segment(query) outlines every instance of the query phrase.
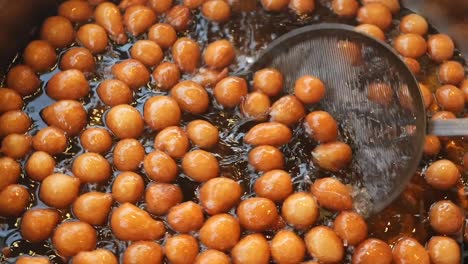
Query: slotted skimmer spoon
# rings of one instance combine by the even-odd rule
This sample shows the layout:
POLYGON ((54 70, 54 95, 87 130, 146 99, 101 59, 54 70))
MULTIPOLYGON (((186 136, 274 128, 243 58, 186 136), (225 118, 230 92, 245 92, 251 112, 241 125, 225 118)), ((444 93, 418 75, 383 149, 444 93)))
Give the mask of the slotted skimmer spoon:
POLYGON ((430 121, 426 124, 426 114, 422 98, 415 78, 406 65, 388 45, 369 36, 355 31, 353 27, 341 24, 320 24, 303 27, 287 33, 272 42, 249 69, 252 72, 265 67, 273 67, 283 73, 286 92, 291 93, 296 80, 306 74, 316 76, 324 82, 326 89, 326 96, 318 106, 332 115, 351 138, 354 166, 362 178, 361 189, 355 199, 355 206, 361 213, 368 215, 378 212, 391 203, 404 189, 409 180, 414 174, 421 159, 425 134, 432 134, 443 136, 459 136, 468 135, 468 118, 449 120, 430 121))

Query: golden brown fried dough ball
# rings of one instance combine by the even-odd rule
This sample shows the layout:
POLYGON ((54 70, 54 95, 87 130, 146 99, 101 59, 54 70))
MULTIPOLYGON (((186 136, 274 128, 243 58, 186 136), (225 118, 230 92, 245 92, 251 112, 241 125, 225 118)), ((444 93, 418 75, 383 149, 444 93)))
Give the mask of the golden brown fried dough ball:
POLYGON ((194 264, 230 264, 231 262, 229 257, 225 254, 224 253, 217 250, 209 249, 199 254, 196 259, 194 264))
POLYGON ((332 9, 334 13, 340 17, 355 17, 359 7, 359 3, 355 0, 333 0, 332 3, 332 9))
POLYGON ((225 251, 229 250, 235 246, 239 240, 240 236, 240 227, 239 223, 236 218, 228 214, 217 214, 207 219, 207 220, 204 224, 200 230, 199 235, 200 241, 206 246, 211 249, 217 249, 215 250, 225 251))
POLYGON ((372 24, 378 26, 380 29, 385 30, 391 25, 392 19, 392 15, 389 9, 384 5, 380 3, 374 2, 366 4, 359 9, 357 15, 357 21, 361 24, 372 24))
POLYGON ((266 145, 260 145, 251 150, 248 155, 249 164, 257 171, 261 171, 266 172, 275 169, 284 169, 284 158, 283 154, 279 149, 272 146, 266 145))
POLYGON ((110 220, 110 224, 112 231, 117 238, 121 240, 139 241, 140 240, 156 240, 162 237, 166 231, 163 223, 154 219, 145 211, 129 203, 124 203, 114 210, 110 220))
POLYGON ((204 2, 202 6, 202 13, 206 19, 210 20, 211 21, 218 22, 220 23, 228 21, 231 15, 231 10, 229 5, 227 2, 220 0, 209 0, 205 2, 204 2))
POLYGON ((199 251, 199 246, 197 241, 194 237, 190 235, 183 234, 181 235, 176 235, 171 237, 167 239, 165 247, 165 252, 166 256, 170 263, 177 264, 192 264, 195 260, 199 251))
POLYGON ((247 94, 241 102, 240 109, 244 116, 260 121, 264 121, 266 118, 271 104, 270 100, 268 96, 261 92, 253 92, 247 94))
MULTIPOLYGON (((104 2, 108 0, 88 0, 88 3, 93 6, 95 6, 99 5, 99 4, 104 2)), ((127 2, 128 1, 124 0, 123 2, 127 2)))
POLYGON ((233 76, 229 76, 219 81, 216 85, 214 89, 214 95, 218 103, 225 107, 232 108, 240 104, 244 96, 246 96, 248 91, 247 82, 242 78, 233 76))
POLYGON ((1 145, 0 151, 4 153, 5 155, 14 159, 20 159, 25 157, 29 152, 31 150, 32 140, 31 136, 22 134, 10 134, 3 138, 1 145))
POLYGON ((237 209, 237 213, 241 226, 248 230, 255 231, 259 232, 264 231, 272 227, 278 220, 278 213, 275 204, 270 200, 266 198, 254 197, 255 198, 250 198, 241 202, 237 209))
POLYGON ((438 154, 440 152, 441 148, 441 144, 440 140, 437 136, 433 135, 426 135, 425 140, 423 151, 424 155, 430 156, 434 156, 438 154))
POLYGON ((2 189, 0 192, 0 216, 9 217, 17 217, 21 215, 29 204, 30 202, 30 194, 27 188, 21 185, 17 184, 10 184, 2 189))
POLYGON ((88 49, 81 47, 75 47, 70 49, 62 55, 60 63, 60 69, 65 70, 75 69, 84 72, 94 72, 96 63, 94 57, 88 49))
POLYGON ((427 245, 427 249, 432 263, 439 264, 456 264, 460 263, 461 259, 461 255, 460 248, 459 244, 453 239, 449 237, 437 236, 433 236, 429 241, 427 245))
POLYGON ((139 241, 133 243, 129 246, 128 246, 123 255, 123 264, 134 264, 138 263, 155 264, 159 264, 163 263, 164 253, 162 247, 158 244, 154 242, 150 241, 139 241))
POLYGON ((226 66, 225 68, 217 70, 218 69, 204 68, 200 68, 198 72, 196 74, 192 79, 194 81, 198 83, 204 87, 208 87, 213 88, 218 82, 224 78, 228 77, 228 69, 226 66))
POLYGON ((42 151, 35 151, 29 158, 26 163, 24 168, 28 177, 34 180, 38 181, 42 181, 46 177, 52 174, 55 168, 55 161, 53 157, 46 152, 42 151))
POLYGON ((329 171, 336 172, 340 171, 348 166, 352 159, 352 151, 349 145, 345 143, 336 141, 337 142, 333 142, 322 144, 316 147, 312 152, 313 161, 321 168, 329 171))
POLYGON ((156 14, 160 14, 165 12, 169 10, 171 8, 173 1, 171 0, 148 0, 148 5, 156 14))
POLYGON ((133 95, 132 91, 128 85, 124 82, 120 80, 114 79, 108 79, 101 82, 97 89, 97 93, 99 97, 103 103, 110 106, 114 106, 122 104, 130 104, 133 100, 133 95))
POLYGON ((139 175, 133 172, 124 172, 117 176, 112 185, 112 195, 115 200, 121 203, 126 203, 124 202, 132 203, 136 203, 142 197, 144 190, 145 184, 143 178, 139 175))
POLYGON ((74 264, 92 264, 96 263, 105 264, 118 264, 118 261, 116 257, 111 251, 104 249, 95 249, 97 250, 89 251, 83 251, 79 253, 75 256, 73 257, 72 262, 74 264))
POLYGON ((400 22, 400 31, 403 33, 410 33, 417 34, 422 36, 426 34, 428 30, 428 24, 425 18, 417 14, 410 14, 403 17, 400 22))
POLYGON ((167 12, 166 18, 166 22, 172 26, 175 30, 179 31, 183 31, 187 29, 191 21, 191 12, 189 8, 183 5, 177 5, 173 7, 167 12))
POLYGON ((433 100, 433 94, 431 90, 425 85, 421 83, 419 83, 419 89, 423 98, 423 102, 426 109, 432 104, 433 100))
POLYGON ((173 45, 172 49, 172 53, 174 61, 179 67, 181 71, 191 73, 195 71, 199 64, 200 58, 200 48, 197 42, 188 38, 184 37, 178 39, 173 45))
POLYGON ((239 183, 231 179, 222 177, 216 177, 205 182, 200 189, 199 194, 199 199, 205 211, 210 215, 214 215, 227 212, 240 201, 240 198, 242 194, 242 188, 239 183))
POLYGON ((340 262, 343 258, 344 254, 343 242, 338 236, 331 228, 323 226, 318 226, 313 228, 308 232, 306 234, 304 238, 307 249, 310 255, 311 255, 320 262, 327 263, 336 263, 340 262))
POLYGON ((73 42, 74 38, 74 31, 73 27, 71 23, 67 18, 60 16, 53 16, 46 18, 42 25, 40 34, 41 38, 46 41, 54 47, 57 48, 63 48, 69 45, 73 42))
POLYGON ((229 41, 225 39, 221 39, 210 43, 206 48, 203 56, 205 63, 209 66, 213 68, 220 69, 229 66, 235 58, 235 51, 233 45, 229 41))
POLYGON ((0 115, 0 136, 5 136, 9 134, 17 133, 18 134, 22 134, 26 133, 29 129, 31 125, 31 120, 28 115, 24 112, 19 110, 13 110, 4 113, 0 115))
POLYGON ((101 153, 101 154, 109 151, 113 144, 111 135, 107 129, 98 127, 92 127, 83 131, 83 132, 80 136, 80 142, 84 149, 90 152, 101 153))
POLYGON ((266 68, 255 72, 253 82, 253 87, 254 89, 264 93, 269 96, 275 96, 282 92, 283 86, 283 76, 278 70, 271 68, 266 68))
POLYGON ((400 9, 400 5, 399 0, 363 0, 362 3, 365 4, 371 3, 374 2, 380 3, 386 6, 393 14, 397 13, 400 9))
POLYGON ((56 127, 50 126, 51 127, 46 127, 40 130, 33 138, 32 144, 34 149, 38 151, 43 151, 51 155, 58 154, 64 152, 68 145, 67 138, 64 131, 56 127))
POLYGON ((367 237, 367 229, 368 231, 367 225, 363 217, 357 213, 350 211, 343 211, 335 218, 334 223, 334 229, 338 236, 344 241, 346 245, 356 246, 367 237))
POLYGON ((294 92, 295 96, 301 101, 306 104, 312 104, 317 103, 324 97, 325 93, 325 87, 322 81, 314 76, 309 75, 305 75, 295 81, 294 92))
POLYGON ((144 119, 147 125, 153 130, 161 130, 167 127, 172 126, 178 125, 180 121, 181 117, 181 111, 177 101, 170 97, 166 96, 153 96, 147 100, 144 106, 144 119))
POLYGON ((385 35, 383 31, 378 27, 376 25, 370 24, 361 24, 355 27, 356 32, 357 31, 368 35, 382 41, 385 41, 385 35))
POLYGON ((288 0, 261 0, 261 3, 264 9, 268 11, 277 12, 279 12, 286 8, 288 6, 289 2, 288 0))
POLYGON ((446 111, 438 111, 434 113, 431 119, 432 120, 443 120, 454 119, 457 117, 452 112, 446 111))
POLYGON ((93 14, 93 10, 91 5, 86 1, 82 1, 68 0, 69 1, 65 1, 61 4, 60 5, 58 9, 58 14, 61 16, 65 17, 71 21, 74 22, 85 22, 91 18, 93 14))
POLYGON ((130 50, 131 57, 142 62, 145 66, 150 67, 157 65, 161 62, 164 57, 163 52, 159 45, 154 42, 150 40, 137 40, 134 44, 130 50))
POLYGON ((255 146, 260 145, 265 145, 280 146, 286 144, 291 140, 292 136, 292 131, 288 127, 281 123, 275 122, 266 122, 253 126, 247 133, 244 138, 244 142, 255 146))
POLYGON ((147 210, 151 213, 157 215, 162 215, 166 214, 169 210, 171 208, 182 201, 183 197, 182 191, 178 185, 163 183, 153 183, 148 186, 145 195, 145 199, 147 206, 147 210))
POLYGON ((204 88, 199 84, 189 80, 180 82, 172 88, 170 94, 176 101, 179 105, 182 110, 194 114, 200 114, 206 112, 208 108, 209 104, 209 99, 208 94, 204 88))
POLYGON ((88 116, 86 110, 80 102, 73 100, 60 100, 50 105, 43 109, 41 115, 44 121, 50 126, 54 126, 61 129, 66 132, 68 136, 74 136, 79 134, 83 129, 86 125, 88 116))
POLYGON ((184 6, 186 6, 191 9, 195 9, 202 5, 204 1, 202 0, 184 0, 183 2, 184 6))
POLYGON ((282 208, 282 215, 285 221, 290 225, 297 229, 305 229, 309 227, 315 223, 319 215, 319 208, 316 201, 314 197, 308 193, 302 192, 298 192, 289 196, 284 202, 282 208))
POLYGON ((0 113, 3 113, 8 111, 17 110, 21 110, 23 106, 24 103, 21 95, 16 91, 12 89, 6 88, 0 88, 0 113))
POLYGON ((404 57, 403 60, 406 64, 413 74, 418 74, 420 72, 421 68, 419 62, 415 59, 407 57, 404 57))
POLYGON ((155 43, 159 45, 160 48, 165 49, 166 49, 172 46, 177 39, 177 35, 175 30, 171 25, 164 23, 157 23, 149 28, 148 33, 148 39, 155 42, 155 43))
POLYGON ((149 178, 155 181, 162 182, 171 182, 175 180, 177 175, 178 170, 177 165, 173 159, 168 155, 161 151, 157 150, 150 153, 144 157, 143 164, 146 173, 149 178))
POLYGON ((6 82, 7 86, 16 91, 23 96, 27 96, 33 94, 38 90, 40 83, 39 77, 36 74, 33 68, 27 65, 21 65, 21 64, 12 67, 8 72, 6 76, 6 82))
POLYGON ((73 212, 76 217, 81 221, 85 222, 92 225, 103 225, 107 222, 107 218, 111 208, 113 200, 112 195, 108 193, 94 192, 88 192, 81 195, 77 198, 73 204, 73 212))
POLYGON ((430 260, 429 256, 425 248, 416 240, 412 238, 406 237, 401 239, 394 245, 393 250, 393 259, 394 263, 429 264, 430 260))
POLYGON ((263 235, 259 234, 253 234, 245 236, 232 250, 231 255, 234 264, 251 264, 249 263, 265 264, 269 263, 270 255, 270 248, 268 242, 263 235))
POLYGON ((157 134, 155 138, 154 144, 154 148, 157 150, 163 151, 173 158, 177 158, 176 159, 184 157, 188 150, 190 145, 189 140, 185 132, 181 127, 171 126, 164 129, 157 134))
POLYGON ((135 108, 129 105, 123 104, 112 107, 107 114, 106 120, 106 124, 111 131, 119 138, 123 139, 128 138, 138 138, 142 134, 144 127, 144 122, 139 111, 135 108))
POLYGON ((134 139, 121 139, 115 146, 113 152, 113 163, 116 168, 121 171, 136 171, 139 167, 143 160, 145 156, 145 151, 143 146, 138 140, 134 139))
POLYGON ((156 86, 160 89, 164 90, 168 90, 170 89, 179 82, 180 78, 180 71, 176 64, 169 62, 163 62, 156 67, 152 74, 153 78, 155 81, 156 86))
POLYGON ((276 263, 280 264, 297 263, 301 263, 305 257, 305 253, 306 249, 304 241, 297 235, 293 231, 285 230, 281 230, 275 235, 271 241, 270 248, 271 246, 271 254, 276 263))
POLYGON ((294 11, 297 15, 312 14, 315 9, 315 1, 297 0, 290 0, 289 3, 289 8, 294 11))
POLYGON ((191 201, 188 201, 174 206, 169 210, 169 213, 167 215, 167 221, 171 228, 176 231, 180 233, 188 233, 192 231, 196 231, 202 227, 204 221, 204 217, 202 208, 197 204, 191 201))
POLYGON ((110 177, 111 173, 111 168, 110 164, 106 158, 97 153, 87 152, 76 157, 72 165, 72 172, 81 182, 86 183, 95 183, 102 182, 106 180, 110 177))
POLYGON ((431 205, 429 212, 429 219, 431 227, 438 233, 446 235, 450 235, 458 232, 462 228, 464 220, 464 216, 462 210, 456 205, 452 202, 448 200, 442 200, 431 205))
POLYGON ((445 85, 440 87, 436 90, 435 95, 438 105, 444 110, 449 111, 454 113, 458 113, 464 110, 465 103, 464 96, 463 92, 455 86, 451 85, 445 85))
POLYGON ((59 72, 52 77, 47 84, 47 94, 52 98, 56 100, 62 100, 66 99, 73 100, 77 100, 88 95, 90 88, 85 76, 80 70, 72 69, 59 72))
POLYGON ((428 167, 425 173, 425 178, 427 183, 436 189, 443 190, 447 190, 453 187, 460 181, 461 175, 460 171, 454 163, 446 159, 442 159, 434 162, 428 167))
POLYGON ((29 43, 26 47, 23 53, 23 57, 25 64, 31 67, 34 71, 39 72, 43 72, 47 71, 51 68, 56 64, 57 55, 53 46, 44 40, 34 40, 29 43))
POLYGON ((352 264, 392 264, 392 251, 389 245, 383 241, 375 238, 371 238, 364 241, 357 246, 352 257, 352 264))
POLYGON ((38 208, 36 209, 31 209, 25 212, 23 216, 22 216, 20 229, 22 237, 30 242, 35 243, 48 239, 59 222, 60 216, 56 209, 44 209, 38 208))
POLYGON ((147 0, 122 0, 119 4, 119 8, 123 10, 127 10, 126 9, 132 6, 139 5, 144 5, 149 1, 147 0))
POLYGON ((114 41, 118 44, 124 44, 129 40, 125 32, 121 14, 119 9, 114 3, 105 2, 100 4, 95 8, 94 15, 97 24, 103 27, 114 41))
POLYGON ((299 101, 297 97, 293 95, 288 95, 280 98, 271 106, 269 114, 271 118, 269 120, 277 122, 290 126, 294 125, 301 119, 305 116, 305 109, 301 101, 299 101))
POLYGON ((464 69, 461 63, 460 63, 456 61, 447 61, 440 65, 438 72, 438 76, 439 80, 442 84, 448 84, 457 85, 463 81, 464 77, 464 69))
POLYGON ((426 42, 424 38, 417 34, 412 33, 403 34, 398 36, 394 41, 393 46, 402 56, 413 58, 418 58, 426 53, 427 46, 426 42))
POLYGON ((428 53, 431 58, 435 61, 437 62, 441 62, 445 60, 451 59, 453 55, 455 46, 452 39, 447 35, 443 34, 436 34, 430 36, 427 41, 428 53))
POLYGON ((460 88, 464 94, 465 102, 465 104, 468 104, 468 79, 465 79, 462 83, 460 87, 460 88))
POLYGON ((18 180, 20 176, 21 170, 20 164, 13 159, 14 158, 6 157, 0 157, 0 190, 11 184, 17 183, 18 180))
POLYGON ((104 28, 99 25, 95 24, 85 24, 79 28, 76 35, 77 37, 77 41, 83 46, 89 50, 92 54, 100 53, 105 51, 108 45, 108 39, 107 34, 104 28))
POLYGON ((194 150, 189 152, 183 157, 182 164, 182 168, 184 173, 191 179, 197 182, 204 182, 209 180, 218 176, 220 171, 219 163, 215 156, 211 153, 203 150, 194 150))
POLYGON ((375 103, 379 104, 383 106, 387 106, 392 103, 394 93, 392 88, 390 84, 382 82, 371 82, 367 87, 367 98, 371 101, 375 103))
POLYGON ((196 120, 189 122, 186 128, 188 137, 193 143, 201 148, 210 148, 214 146, 218 143, 219 139, 219 133, 218 128, 214 126, 214 125, 207 121, 201 120, 196 120))
POLYGON ((324 111, 313 111, 306 116, 304 125, 306 131, 312 139, 320 143, 324 143, 331 142, 336 140, 338 136, 338 125, 335 119, 328 113, 324 111))
POLYGON ((316 180, 311 187, 311 192, 316 198, 319 204, 326 209, 338 211, 348 210, 352 208, 353 204, 351 193, 351 189, 342 183, 338 180, 334 178, 329 177, 316 180))
POLYGON ((112 68, 112 73, 117 79, 122 81, 126 83, 131 89, 135 90, 145 85, 149 82, 150 78, 150 73, 146 67, 139 61, 134 59, 128 59, 116 64, 112 68))
POLYGON ((257 196, 267 198, 275 202, 280 202, 287 198, 293 191, 293 188, 291 176, 285 171, 281 170, 272 170, 265 173, 259 178, 255 182, 254 186, 254 190, 257 196))
POLYGON ((96 232, 92 226, 84 222, 76 221, 71 222, 66 222, 59 225, 56 229, 53 235, 52 239, 52 243, 55 248, 60 255, 64 257, 69 257, 74 256, 79 253, 83 251, 90 251, 95 249, 97 240, 97 236, 96 232))
MULTIPOLYGON (((51 263, 49 259, 46 257, 39 257, 37 256, 33 257, 22 255, 16 260, 16 264, 49 264, 51 263)), ((76 2, 78 2, 77 0, 76 2)))
POLYGON ((48 176, 43 180, 40 186, 40 190, 39 195, 41 200, 48 205, 56 208, 61 209, 68 207, 77 197, 79 192, 80 182, 78 178, 59 173, 55 173, 48 176))
POLYGON ((156 22, 156 15, 151 8, 141 5, 135 5, 126 9, 123 18, 123 22, 127 31, 129 31, 132 35, 137 36, 147 31, 148 28, 156 22))

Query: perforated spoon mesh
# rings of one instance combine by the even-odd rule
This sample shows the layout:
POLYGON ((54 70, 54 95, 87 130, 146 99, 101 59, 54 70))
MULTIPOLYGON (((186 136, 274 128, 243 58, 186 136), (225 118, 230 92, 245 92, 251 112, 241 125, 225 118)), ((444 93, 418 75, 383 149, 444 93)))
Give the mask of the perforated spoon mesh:
POLYGON ((252 71, 267 67, 273 67, 282 72, 285 78, 285 89, 292 94, 295 81, 302 76, 308 74, 320 78, 326 86, 326 95, 319 105, 311 106, 309 110, 322 109, 330 113, 339 123, 341 128, 349 137, 349 142, 353 150, 353 167, 361 178, 360 183, 355 183, 359 193, 355 198, 355 205, 359 211, 367 215, 380 211, 397 197, 415 172, 421 156, 426 126, 423 103, 416 80, 404 63, 387 45, 363 34, 354 31, 352 27, 339 24, 322 24, 309 26, 290 32, 275 40, 256 61, 251 68, 252 71))

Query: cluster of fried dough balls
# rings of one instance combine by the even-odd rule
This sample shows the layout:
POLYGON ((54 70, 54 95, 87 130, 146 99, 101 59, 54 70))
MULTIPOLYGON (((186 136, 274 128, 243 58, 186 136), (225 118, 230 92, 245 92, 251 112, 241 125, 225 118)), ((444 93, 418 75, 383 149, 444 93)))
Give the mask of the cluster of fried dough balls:
MULTIPOLYGON (((459 234, 464 223, 463 209, 449 200, 437 201, 429 207, 428 222, 435 234, 425 246, 414 238, 402 236, 391 247, 387 242, 370 237, 367 222, 353 207, 354 189, 338 176, 352 164, 353 152, 340 132, 340 123, 331 114, 315 107, 327 94, 327 84, 315 75, 303 75, 294 82, 291 95, 285 93, 285 76, 276 68, 265 68, 254 72, 251 80, 229 74, 237 54, 233 41, 221 38, 208 43, 199 43, 187 33, 199 18, 219 28, 231 18, 235 3, 223 0, 184 0, 176 3, 171 0, 123 0, 118 3, 102 0, 67 0, 60 4, 57 15, 45 19, 39 31, 39 39, 29 42, 22 53, 20 63, 12 66, 6 75, 4 88, 0 88, 0 217, 19 218, 18 227, 21 237, 31 243, 50 243, 57 255, 73 264, 160 263, 188 264, 225 263, 340 263, 351 256, 352 264, 367 263, 460 263, 460 246, 450 236, 459 234), (213 121, 205 120, 212 109, 235 112, 253 125, 238 139, 248 151, 246 157, 252 177, 250 186, 225 173, 225 158, 218 151, 226 131, 213 121), (297 176, 289 167, 283 148, 294 140, 297 126, 316 145, 310 154, 310 164, 326 176, 313 180, 308 188, 296 191, 297 176), (118 59, 112 67, 102 69, 102 57, 115 52, 114 46, 128 45, 128 58, 118 59), (127 244, 120 256, 100 243, 103 236, 111 236, 127 244), (37 97, 49 102, 43 109, 27 110, 28 102, 37 97), (102 110, 84 107, 90 99, 101 102, 104 110, 95 121, 95 115, 102 110), (187 193, 183 180, 197 187, 195 193, 187 193), (333 220, 325 225, 323 212, 333 213, 333 220), (140 92, 157 89, 158 94, 147 93, 142 103, 140 92), (107 234, 102 227, 109 227, 111 234, 107 234), (46 82, 43 74, 51 75, 46 82), (27 116, 37 110, 37 115, 27 116)), ((415 75, 421 72, 420 58, 427 56, 439 65, 436 73, 440 86, 419 85, 426 109, 435 109, 432 119, 449 119, 463 113, 468 99, 468 85, 463 66, 454 56, 454 43, 447 34, 428 34, 429 26, 424 17, 409 13, 401 19, 398 34, 391 43, 415 75)), ((398 0, 332 0, 328 6, 338 18, 355 18, 358 23, 355 29, 384 42, 400 7, 398 0)), ((462 181, 460 167, 448 159, 436 159, 422 173, 429 188, 445 191, 455 188, 462 181)), ((259 0, 267 13, 277 13, 289 9, 300 17, 312 16, 317 1, 301 0, 259 0)), ((367 86, 368 98, 381 105, 389 104, 394 92, 388 84, 376 82, 367 86)), ((424 154, 434 159, 447 144, 444 138, 429 135, 425 139, 424 154)), ((47 257, 23 255, 16 259, 19 264, 52 263, 47 257)), ((358 53, 353 43, 342 42, 340 47, 358 53)), ((465 153, 464 164, 466 170, 468 157, 465 153)))

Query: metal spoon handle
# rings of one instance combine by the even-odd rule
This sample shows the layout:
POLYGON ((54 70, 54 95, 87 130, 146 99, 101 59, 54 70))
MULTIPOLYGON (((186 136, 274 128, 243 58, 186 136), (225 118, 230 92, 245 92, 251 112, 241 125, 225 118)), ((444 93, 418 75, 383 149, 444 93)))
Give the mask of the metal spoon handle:
POLYGON ((468 118, 457 118, 459 119, 439 120, 433 120, 429 121, 428 128, 428 134, 440 136, 468 136, 468 118))

